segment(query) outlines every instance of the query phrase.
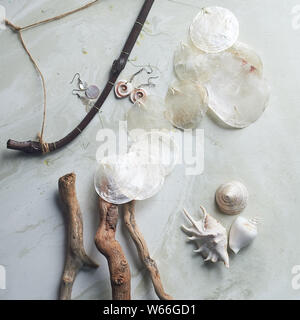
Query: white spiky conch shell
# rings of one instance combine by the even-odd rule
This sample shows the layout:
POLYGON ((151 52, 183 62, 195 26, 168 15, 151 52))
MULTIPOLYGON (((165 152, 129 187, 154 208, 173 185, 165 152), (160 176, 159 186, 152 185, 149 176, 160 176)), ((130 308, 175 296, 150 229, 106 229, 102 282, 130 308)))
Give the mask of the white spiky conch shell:
POLYGON ((208 7, 202 8, 198 15, 194 19, 190 27, 190 37, 194 45, 199 49, 205 52, 210 53, 215 53, 223 51, 227 49, 233 45, 238 38, 239 32, 239 23, 237 19, 233 13, 226 8, 214 6, 215 7, 208 7))
POLYGON ((248 191, 244 184, 238 181, 233 181, 223 184, 217 189, 216 194, 216 202, 221 212, 230 215, 235 215, 240 213, 247 205, 249 196, 248 191))
POLYGON ((193 251, 201 254, 203 258, 207 261, 215 262, 220 261, 224 262, 225 266, 229 268, 229 258, 227 250, 227 233, 225 228, 214 218, 206 212, 205 208, 201 206, 200 207, 203 213, 203 217, 200 221, 196 221, 184 208, 183 213, 193 226, 187 227, 184 225, 180 226, 185 234, 189 235, 188 240, 193 241, 198 248, 193 251))
POLYGON ((229 237, 229 246, 232 251, 236 254, 243 248, 249 245, 256 237, 258 232, 257 229, 257 225, 258 221, 256 218, 252 219, 248 219, 241 216, 239 216, 233 223, 230 230, 229 237))
POLYGON ((115 85, 114 89, 116 97, 119 98, 124 98, 128 96, 129 96, 133 89, 133 86, 131 82, 124 80, 119 80, 115 85))

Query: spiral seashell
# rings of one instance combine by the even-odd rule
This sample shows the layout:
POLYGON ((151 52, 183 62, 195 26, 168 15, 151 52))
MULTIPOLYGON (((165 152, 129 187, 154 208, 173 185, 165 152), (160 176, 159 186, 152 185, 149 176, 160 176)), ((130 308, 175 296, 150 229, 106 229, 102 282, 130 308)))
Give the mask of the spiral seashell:
POLYGON ((146 99, 147 95, 147 91, 145 89, 141 88, 137 88, 133 90, 130 95, 130 99, 132 103, 135 103, 137 101, 144 101, 146 99))
POLYGON ((115 88, 114 89, 116 97, 120 99, 129 96, 133 89, 133 87, 132 83, 125 80, 120 80, 115 84, 115 88))
POLYGON ((217 189, 216 194, 216 201, 220 211, 226 214, 230 215, 234 215, 238 214, 247 206, 249 194, 245 186, 241 182, 237 181, 232 181, 225 184, 223 184, 217 189))
POLYGON ((230 230, 229 237, 229 246, 232 251, 236 254, 243 248, 249 245, 256 237, 258 232, 257 227, 259 220, 258 218, 249 219, 239 216, 233 223, 230 230))

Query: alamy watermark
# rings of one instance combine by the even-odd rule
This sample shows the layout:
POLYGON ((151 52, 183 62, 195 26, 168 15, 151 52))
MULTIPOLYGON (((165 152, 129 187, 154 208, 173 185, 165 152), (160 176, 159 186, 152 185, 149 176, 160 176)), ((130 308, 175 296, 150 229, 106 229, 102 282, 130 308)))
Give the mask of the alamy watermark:
POLYGON ((97 151, 96 158, 99 163, 102 159, 107 156, 119 155, 127 153, 130 149, 131 145, 138 141, 142 141, 140 147, 143 151, 147 150, 149 157, 141 157, 142 164, 151 163, 155 162, 158 159, 166 164, 185 164, 185 175, 200 175, 204 169, 204 130, 202 129, 178 131, 178 130, 165 133, 154 129, 150 131, 150 133, 154 133, 147 139, 141 139, 149 132, 142 129, 127 130, 127 121, 119 121, 119 127, 118 134, 113 130, 108 128, 100 129, 97 134, 96 140, 101 143, 97 151))
POLYGON ((5 290, 6 288, 6 270, 4 266, 2 265, 0 265, 0 290, 5 290))
POLYGON ((299 290, 300 288, 300 265, 295 265, 294 267, 293 265, 292 271, 291 271, 294 276, 292 279, 292 280, 291 284, 293 289, 295 290, 299 290))
POLYGON ((299 30, 300 28, 300 4, 298 4, 293 7, 291 11, 291 15, 293 15, 292 22, 292 28, 295 30, 299 30))
POLYGON ((0 5, 0 30, 5 30, 6 28, 5 22, 6 16, 6 10, 4 6, 0 5))

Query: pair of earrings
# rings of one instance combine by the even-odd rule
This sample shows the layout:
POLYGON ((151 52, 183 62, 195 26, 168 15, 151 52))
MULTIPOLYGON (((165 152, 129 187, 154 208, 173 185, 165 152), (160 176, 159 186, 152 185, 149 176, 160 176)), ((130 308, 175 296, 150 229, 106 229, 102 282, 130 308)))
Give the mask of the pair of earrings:
POLYGON ((156 79, 159 77, 157 76, 152 77, 154 76, 148 78, 148 83, 139 85, 139 86, 134 87, 133 82, 134 78, 143 71, 147 72, 147 74, 151 74, 153 71, 151 67, 151 71, 146 71, 143 67, 142 69, 137 72, 131 76, 130 80, 119 80, 115 85, 114 91, 117 98, 121 99, 125 98, 129 96, 132 103, 134 103, 139 100, 145 100, 148 94, 146 90, 145 91, 145 87, 155 87, 155 84, 150 80, 152 79, 156 79))
POLYGON ((80 98, 82 98, 82 97, 79 93, 79 92, 83 92, 85 95, 87 99, 92 100, 96 99, 99 96, 100 92, 99 88, 95 85, 88 85, 87 82, 81 80, 81 77, 79 73, 76 73, 70 83, 72 84, 77 76, 77 81, 78 89, 74 89, 72 90, 72 94, 76 95, 80 98))

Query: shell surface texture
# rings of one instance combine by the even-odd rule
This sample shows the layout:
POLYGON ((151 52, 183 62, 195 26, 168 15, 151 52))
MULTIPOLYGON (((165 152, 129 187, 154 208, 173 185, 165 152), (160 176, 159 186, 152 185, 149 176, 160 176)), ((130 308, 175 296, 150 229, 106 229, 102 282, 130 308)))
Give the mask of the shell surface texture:
POLYGON ((203 217, 200 221, 196 221, 186 210, 183 210, 184 214, 188 220, 191 224, 191 228, 184 225, 181 226, 182 231, 189 236, 188 239, 189 241, 193 241, 197 247, 193 252, 200 253, 205 260, 203 261, 209 261, 213 262, 222 261, 228 269, 229 267, 229 258, 227 250, 227 233, 225 228, 214 218, 206 212, 205 208, 201 206, 200 207, 203 213, 203 217))
POLYGON ((230 230, 229 237, 229 246, 232 251, 236 254, 243 248, 249 245, 256 237, 258 233, 257 226, 258 222, 258 218, 249 219, 239 216, 233 223, 230 230))
POLYGON ((241 43, 237 43, 229 49, 220 53, 208 54, 200 51, 192 45, 182 43, 175 52, 174 61, 174 69, 177 77, 181 80, 190 80, 199 83, 207 89, 208 97, 208 106, 212 114, 219 120, 227 126, 235 128, 243 128, 248 126, 257 120, 263 113, 269 102, 270 88, 267 82, 263 77, 263 67, 262 62, 259 56, 252 48, 245 44, 241 43))
POLYGON ((132 200, 143 200, 154 196, 162 188, 164 181, 164 175, 161 164, 157 161, 153 161, 149 162, 145 157, 143 157, 136 152, 130 152, 125 154, 108 156, 101 159, 99 166, 94 177, 94 183, 96 191, 100 197, 108 202, 116 204, 126 203, 132 200))
POLYGON ((176 128, 183 129, 191 129, 196 128, 204 116, 207 110, 207 93, 206 89, 199 84, 191 81, 175 81, 169 88, 165 99, 166 109, 166 117, 176 128))
POLYGON ((158 130, 164 129, 168 130, 172 130, 173 128, 169 121, 165 117, 165 110, 166 112, 165 104, 163 98, 159 97, 155 95, 148 95, 146 100, 138 100, 129 110, 126 115, 128 130, 129 131, 136 129, 142 129, 148 131, 153 129, 158 130))
POLYGON ((205 52, 210 53, 214 53, 223 51, 227 49, 233 45, 238 38, 239 34, 239 23, 237 19, 233 13, 226 8, 218 7, 207 7, 202 9, 194 19, 190 27, 190 37, 194 45, 199 49, 205 52))
POLYGON ((153 161, 161 165, 162 171, 165 176, 169 175, 175 167, 177 163, 179 155, 179 147, 175 140, 171 135, 161 131, 153 131, 145 134, 139 137, 131 146, 129 151, 135 152, 139 155, 145 157, 148 162, 153 161))
POLYGON ((247 189, 244 184, 238 181, 232 181, 227 183, 223 184, 217 189, 216 194, 216 202, 221 212, 230 215, 235 215, 240 213, 247 206, 248 202, 249 194, 247 189))

